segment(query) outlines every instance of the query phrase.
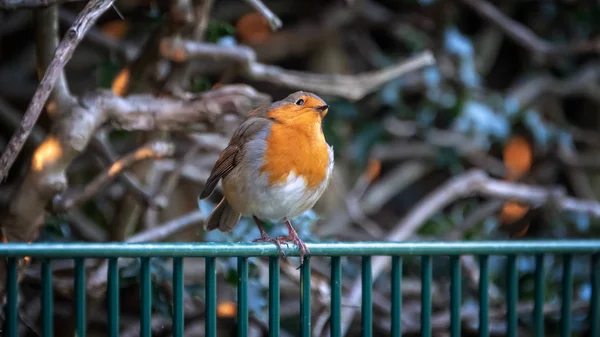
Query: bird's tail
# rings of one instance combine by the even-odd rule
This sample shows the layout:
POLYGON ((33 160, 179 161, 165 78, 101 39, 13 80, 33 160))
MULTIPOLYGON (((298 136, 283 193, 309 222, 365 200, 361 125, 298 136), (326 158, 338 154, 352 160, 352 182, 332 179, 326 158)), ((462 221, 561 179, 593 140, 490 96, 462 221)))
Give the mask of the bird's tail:
POLYGON ((241 216, 241 214, 233 210, 225 198, 223 197, 219 204, 215 208, 209 216, 204 225, 204 228, 207 232, 218 228, 221 232, 230 232, 235 226, 239 220, 241 216))

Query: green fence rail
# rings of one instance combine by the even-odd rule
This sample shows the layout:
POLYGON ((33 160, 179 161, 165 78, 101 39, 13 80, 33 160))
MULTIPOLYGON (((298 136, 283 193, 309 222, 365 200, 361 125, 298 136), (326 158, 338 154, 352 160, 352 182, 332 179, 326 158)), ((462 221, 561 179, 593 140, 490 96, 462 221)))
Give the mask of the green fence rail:
MULTIPOLYGON (((402 258, 406 256, 421 256, 421 300, 421 335, 431 337, 431 312, 432 256, 450 256, 450 313, 451 317, 450 336, 457 337, 461 335, 460 313, 461 305, 461 273, 459 257, 463 255, 474 255, 479 258, 480 266, 479 299, 479 337, 488 336, 488 257, 495 255, 507 256, 506 273, 506 312, 507 336, 517 336, 517 323, 518 279, 517 256, 532 255, 536 257, 534 306, 533 313, 535 336, 544 336, 543 321, 544 286, 543 257, 548 254, 561 255, 563 259, 561 323, 560 336, 571 336, 571 304, 573 288, 572 259, 574 255, 589 255, 591 293, 588 318, 589 336, 600 336, 600 240, 563 241, 419 242, 415 243, 401 242, 307 243, 312 256, 328 256, 331 261, 331 302, 330 329, 332 337, 341 336, 341 307, 342 289, 341 256, 361 256, 362 297, 361 312, 362 336, 372 336, 372 287, 371 256, 391 256, 391 336, 401 337, 401 302, 402 258)), ((7 294, 5 336, 18 337, 18 301, 17 260, 26 256, 41 259, 42 295, 42 336, 49 337, 53 332, 52 259, 75 259, 75 296, 76 332, 78 337, 86 337, 86 297, 84 259, 89 258, 108 258, 108 283, 107 288, 109 337, 119 336, 119 287, 118 258, 141 258, 140 279, 141 305, 141 337, 151 337, 151 286, 150 257, 173 257, 173 336, 184 336, 183 297, 184 293, 183 266, 185 257, 204 257, 206 261, 205 289, 206 293, 206 337, 216 337, 217 280, 215 259, 223 257, 237 257, 238 279, 238 336, 246 336, 249 321, 248 302, 248 257, 269 257, 269 336, 279 336, 279 256, 276 246, 267 244, 228 243, 50 243, 20 244, 11 243, 0 245, 0 256, 7 258, 7 294)), ((301 336, 310 336, 311 301, 310 294, 310 257, 305 257, 300 272, 301 286, 300 310, 301 336)), ((298 255, 294 248, 283 248, 288 255, 298 255)))

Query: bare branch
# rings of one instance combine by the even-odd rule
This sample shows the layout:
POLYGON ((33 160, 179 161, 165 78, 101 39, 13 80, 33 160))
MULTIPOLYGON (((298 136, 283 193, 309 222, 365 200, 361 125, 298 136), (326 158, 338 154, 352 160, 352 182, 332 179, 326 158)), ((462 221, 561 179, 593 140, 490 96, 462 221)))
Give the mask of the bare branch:
POLYGON ((64 37, 54 54, 54 58, 48 67, 27 109, 20 126, 13 135, 10 141, 0 159, 0 181, 6 178, 9 171, 17 157, 37 120, 45 103, 54 87, 59 76, 65 65, 71 57, 76 47, 83 38, 88 29, 93 25, 100 15, 113 5, 114 0, 90 0, 86 5, 64 37))
MULTIPOLYGON (((554 188, 547 188, 531 185, 507 182, 490 178, 486 173, 480 170, 472 170, 453 178, 432 192, 409 212, 394 228, 385 239, 392 241, 403 241, 409 239, 422 225, 428 219, 433 216, 454 201, 462 198, 476 195, 518 201, 530 204, 536 208, 550 203, 559 211, 570 211, 587 214, 596 217, 600 217, 600 203, 592 200, 581 200, 567 196, 564 191, 554 188)), ((353 319, 355 312, 355 308, 361 300, 361 281, 359 277, 354 283, 350 293, 344 302, 348 304, 342 311, 342 330, 344 335, 353 319)), ((374 282, 390 262, 388 257, 377 256, 372 260, 372 274, 374 282)))
POLYGON ((279 67, 256 62, 256 56, 253 50, 245 46, 227 47, 178 39, 164 39, 161 44, 161 51, 164 56, 175 61, 182 62, 194 58, 216 58, 236 63, 240 66, 245 75, 254 80, 261 80, 291 88, 313 91, 321 94, 342 97, 352 100, 357 100, 372 92, 388 81, 424 67, 432 65, 436 62, 432 53, 427 51, 409 59, 382 70, 353 75, 321 74, 288 70, 279 67))
POLYGON ((145 145, 134 151, 126 155, 117 161, 108 169, 97 176, 81 191, 66 192, 61 195, 57 195, 53 201, 53 209, 57 212, 64 212, 72 208, 80 205, 87 200, 95 195, 101 187, 105 185, 112 180, 124 170, 130 167, 135 163, 146 159, 161 158, 173 155, 175 148, 173 144, 162 141, 156 141, 149 144, 145 145))
POLYGON ((260 0, 246 0, 246 2, 250 4, 255 10, 265 17, 271 27, 274 32, 282 27, 282 22, 278 16, 274 13, 260 0))
POLYGON ((600 49, 598 41, 582 41, 567 45, 555 45, 542 39, 525 26, 503 14, 501 11, 485 0, 460 0, 473 9, 480 15, 494 24, 514 41, 538 56, 542 57, 546 61, 551 58, 559 56, 570 56, 568 55, 596 52, 600 49))

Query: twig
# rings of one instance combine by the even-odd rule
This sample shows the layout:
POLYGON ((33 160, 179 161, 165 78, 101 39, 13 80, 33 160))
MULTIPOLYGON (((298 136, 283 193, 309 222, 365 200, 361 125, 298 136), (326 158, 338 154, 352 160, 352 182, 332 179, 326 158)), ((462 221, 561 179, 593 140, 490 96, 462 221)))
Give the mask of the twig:
POLYGON ((53 200, 53 209, 57 212, 64 212, 80 205, 87 200, 95 195, 101 187, 105 185, 126 169, 135 163, 146 159, 161 158, 173 155, 175 148, 173 144, 162 141, 156 141, 149 144, 145 145, 134 151, 126 155, 111 165, 110 168, 98 175, 80 192, 66 192, 61 195, 57 195, 53 200))
MULTIPOLYGON (((159 205, 154 204, 154 200, 152 195, 148 190, 136 177, 126 170, 117 178, 123 182, 130 192, 132 192, 148 205, 159 206, 159 205)), ((100 156, 109 165, 118 160, 118 156, 109 144, 106 133, 101 130, 96 135, 91 141, 90 146, 95 150, 99 152, 100 156)))
MULTIPOLYGON (((475 169, 462 174, 453 178, 432 192, 409 212, 394 228, 387 236, 388 241, 402 241, 407 239, 416 232, 425 221, 455 200, 466 197, 476 195, 524 202, 538 207, 551 202, 556 209, 563 211, 571 211, 588 214, 595 217, 600 217, 600 202, 588 200, 580 200, 566 196, 564 191, 536 186, 502 181, 490 178, 485 172, 475 169)), ((372 260, 372 276, 374 282, 390 262, 388 258, 377 256, 372 260)), ((350 293, 345 301, 351 305, 358 305, 361 298, 361 282, 360 278, 354 282, 350 293)), ((352 306, 342 309, 342 330, 344 335, 355 315, 355 310, 352 306)))
POLYGON ((599 49, 597 41, 582 41, 567 45, 554 45, 542 39, 529 29, 523 25, 505 15, 490 3, 484 0, 460 0, 473 9, 480 15, 494 24, 514 41, 538 56, 543 57, 547 62, 549 58, 560 56, 565 56, 593 52, 597 52, 599 49))
POLYGON ((260 0, 245 0, 250 5, 266 19, 271 27, 272 30, 275 31, 282 27, 282 22, 278 16, 274 13, 260 0))
POLYGON ((4 180, 17 157, 37 120, 45 103, 54 87, 59 76, 65 65, 71 57, 76 47, 83 38, 87 30, 93 25, 100 15, 112 6, 114 0, 90 0, 70 28, 56 50, 54 58, 48 67, 25 113, 20 126, 12 136, 6 149, 0 158, 0 181, 4 180))
POLYGON ((161 42, 161 51, 164 56, 175 61, 183 62, 191 58, 216 58, 236 63, 240 66, 245 75, 254 80, 262 80, 290 88, 312 91, 325 95, 331 95, 346 98, 350 100, 357 100, 372 92, 385 83, 391 80, 421 68, 435 64, 435 60, 431 52, 426 51, 405 61, 381 70, 354 75, 322 74, 288 70, 278 67, 257 62, 255 53, 249 48, 243 46, 227 47, 178 39, 166 39, 161 42))

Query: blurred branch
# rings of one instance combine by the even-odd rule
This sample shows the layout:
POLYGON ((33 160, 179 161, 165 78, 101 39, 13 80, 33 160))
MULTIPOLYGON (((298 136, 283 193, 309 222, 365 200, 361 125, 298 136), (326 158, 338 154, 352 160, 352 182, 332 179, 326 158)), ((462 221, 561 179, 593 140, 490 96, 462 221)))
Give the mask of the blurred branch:
POLYGON ((598 41, 581 41, 566 45, 555 45, 542 39, 527 27, 503 14, 501 11, 485 0, 460 0, 465 4, 469 6, 485 19, 488 20, 494 24, 515 42, 546 61, 559 56, 567 56, 586 53, 598 52, 599 48, 598 41))
POLYGON ((261 0, 244 0, 248 3, 258 12, 263 15, 271 27, 272 30, 275 31, 281 28, 282 24, 281 20, 277 16, 277 15, 270 10, 261 0))
POLYGON ((114 0, 90 0, 70 28, 56 50, 52 61, 49 65, 25 113, 20 126, 13 135, 5 150, 0 158, 0 181, 2 181, 7 175, 35 124, 45 103, 54 87, 65 65, 71 57, 76 47, 83 38, 88 29, 93 25, 100 15, 112 6, 114 0))
MULTIPOLYGON (((152 206, 161 206, 156 203, 152 195, 142 183, 131 172, 125 171, 117 178, 122 180, 126 187, 140 198, 145 203, 152 206)), ((110 165, 119 159, 117 155, 110 145, 106 133, 100 130, 91 141, 90 146, 99 153, 102 158, 109 165, 110 165)))
POLYGON ((27 8, 46 7, 60 4, 68 2, 72 2, 83 1, 81 0, 0 0, 0 9, 5 9, 9 10, 23 8, 27 8))
MULTIPOLYGON (((426 221, 454 201, 467 197, 477 195, 493 198, 498 198, 527 203, 535 207, 539 207, 551 203, 554 208, 561 211, 570 211, 587 214, 596 217, 600 217, 600 202, 588 200, 581 200, 569 197, 564 191, 558 188, 547 188, 531 185, 507 182, 490 178, 484 171, 475 169, 449 179, 446 183, 435 190, 417 204, 394 228, 385 238, 390 241, 404 241, 410 238, 422 225, 426 221)), ((362 293, 360 276, 353 284, 351 291, 345 301, 349 306, 342 310, 342 330, 344 335, 353 319, 355 312, 355 308, 360 302, 362 293)), ((390 262, 389 257, 373 257, 372 266, 372 276, 374 282, 390 262)))
POLYGON ((243 74, 254 80, 262 80, 290 88, 312 91, 325 95, 331 95, 346 98, 350 100, 357 100, 372 92, 388 81, 421 68, 434 64, 435 60, 432 53, 428 51, 424 52, 405 61, 381 70, 354 75, 320 74, 288 70, 275 66, 260 63, 256 62, 256 55, 253 50, 245 46, 227 47, 178 39, 164 39, 161 44, 161 51, 164 56, 175 61, 182 62, 194 58, 213 58, 231 61, 240 66, 243 74))
MULTIPOLYGON (((130 243, 141 242, 151 242, 162 241, 175 234, 187 230, 193 226, 197 226, 205 220, 206 215, 199 210, 187 214, 178 218, 170 220, 165 223, 158 226, 137 234, 129 238, 126 242, 130 243)), ((105 259, 91 274, 87 284, 88 294, 94 298, 99 299, 104 295, 106 288, 108 263, 105 259)), ((119 259, 119 265, 120 267, 125 265, 128 259, 119 259)))
POLYGON ((147 159, 157 159, 173 155, 175 149, 173 144, 162 141, 156 141, 149 144, 145 145, 134 151, 126 155, 111 165, 110 168, 95 177, 82 191, 72 192, 67 191, 61 195, 55 196, 52 203, 54 212, 64 212, 72 208, 80 205, 96 194, 100 188, 112 180, 124 170, 128 168, 136 162, 147 159))

